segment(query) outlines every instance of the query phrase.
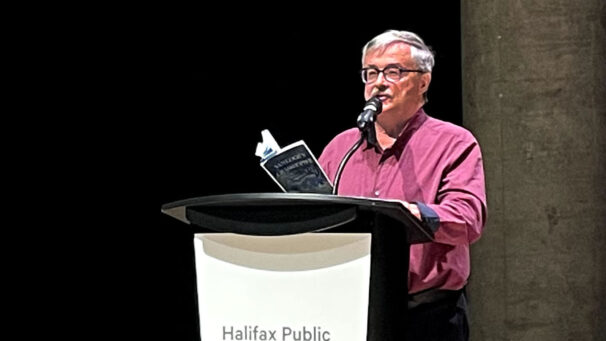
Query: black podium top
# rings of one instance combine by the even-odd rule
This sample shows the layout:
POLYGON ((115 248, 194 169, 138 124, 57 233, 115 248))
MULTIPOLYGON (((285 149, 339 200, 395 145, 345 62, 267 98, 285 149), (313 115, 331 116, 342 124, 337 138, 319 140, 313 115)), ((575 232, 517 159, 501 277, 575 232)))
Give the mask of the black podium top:
POLYGON ((382 223, 406 229, 409 244, 428 242, 433 240, 433 232, 412 215, 400 202, 366 198, 304 193, 247 193, 245 194, 230 194, 199 197, 169 203, 162 206, 162 212, 194 227, 194 232, 228 232, 249 235, 276 236, 310 232, 372 232, 371 226, 380 218, 382 223), (349 227, 344 230, 339 229, 343 226, 358 226, 353 230, 349 227))

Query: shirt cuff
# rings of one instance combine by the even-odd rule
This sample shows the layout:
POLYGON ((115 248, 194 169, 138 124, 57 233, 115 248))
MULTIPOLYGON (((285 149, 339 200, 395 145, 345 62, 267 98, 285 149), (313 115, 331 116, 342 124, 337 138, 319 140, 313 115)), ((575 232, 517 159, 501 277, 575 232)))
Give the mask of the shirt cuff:
POLYGON ((439 217, 435 211, 423 203, 419 202, 414 202, 417 206, 421 215, 422 223, 428 227, 435 233, 439 227, 440 223, 439 217))

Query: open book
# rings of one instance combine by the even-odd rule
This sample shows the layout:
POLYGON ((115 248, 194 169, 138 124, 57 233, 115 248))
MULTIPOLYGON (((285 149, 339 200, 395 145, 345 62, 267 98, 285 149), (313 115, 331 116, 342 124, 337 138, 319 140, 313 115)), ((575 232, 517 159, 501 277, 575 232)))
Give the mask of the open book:
POLYGON ((267 129, 262 131, 263 142, 258 143, 256 153, 261 159, 261 167, 265 169, 270 176, 280 187, 285 192, 323 193, 328 194, 332 194, 332 184, 316 159, 303 140, 291 144, 281 149, 267 129))

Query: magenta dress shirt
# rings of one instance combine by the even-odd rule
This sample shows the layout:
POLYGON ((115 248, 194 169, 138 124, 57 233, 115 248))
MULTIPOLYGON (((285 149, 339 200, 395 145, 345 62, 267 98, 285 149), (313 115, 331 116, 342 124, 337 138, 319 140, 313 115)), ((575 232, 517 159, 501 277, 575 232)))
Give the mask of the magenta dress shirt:
MULTIPOLYGON (((469 245, 480 237, 486 218, 486 203, 483 164, 479 145, 471 133, 463 128, 428 116, 421 108, 411 119, 392 147, 382 150, 365 142, 352 156, 343 171, 339 187, 339 195, 400 200, 417 203, 423 217, 431 220, 433 215, 435 226, 435 242, 411 245, 408 285, 409 294, 435 288, 453 290, 461 289, 467 282, 470 272, 469 245)), ((361 137, 357 127, 338 134, 325 148, 318 160, 333 183, 338 166, 346 152, 361 137)))

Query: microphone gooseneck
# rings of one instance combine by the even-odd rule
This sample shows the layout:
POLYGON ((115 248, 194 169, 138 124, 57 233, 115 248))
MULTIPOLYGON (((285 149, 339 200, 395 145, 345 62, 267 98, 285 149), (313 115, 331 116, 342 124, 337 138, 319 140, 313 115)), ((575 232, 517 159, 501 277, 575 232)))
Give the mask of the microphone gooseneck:
POLYGON ((346 164, 353 154, 360 146, 366 138, 370 144, 375 144, 377 143, 374 123, 376 119, 376 116, 380 114, 382 110, 382 102, 376 97, 371 97, 366 103, 362 112, 358 117, 357 121, 357 125, 361 133, 360 137, 352 147, 348 151, 343 158, 337 170, 335 177, 332 194, 337 196, 340 179, 342 172, 346 164))
POLYGON ((356 142, 348 151, 342 160, 340 164, 336 174, 332 192, 333 196, 338 194, 338 189, 342 171, 343 171, 345 165, 350 158, 353 153, 354 152, 359 148, 365 138, 364 134, 362 134, 358 140, 356 142))

